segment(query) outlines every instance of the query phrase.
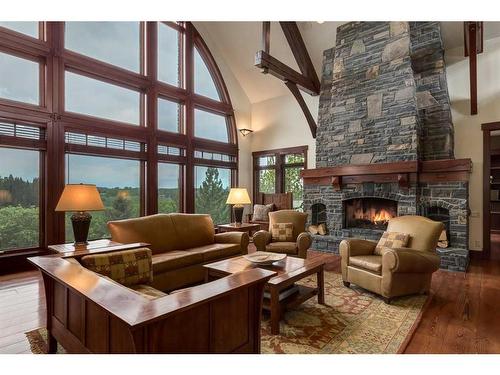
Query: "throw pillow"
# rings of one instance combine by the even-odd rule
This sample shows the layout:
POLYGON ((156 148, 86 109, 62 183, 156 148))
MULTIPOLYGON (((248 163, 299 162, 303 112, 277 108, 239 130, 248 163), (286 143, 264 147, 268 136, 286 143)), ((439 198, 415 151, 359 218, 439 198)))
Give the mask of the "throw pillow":
POLYGON ((385 231, 379 241, 375 249, 374 254, 378 255, 382 255, 383 250, 388 248, 389 249, 399 248, 407 246, 410 236, 408 234, 396 232, 389 232, 385 231))
POLYGON ((127 286, 131 286, 139 284, 151 284, 153 280, 152 263, 152 259, 151 250, 146 248, 141 248, 137 249, 121 251, 109 253, 90 255, 82 257, 81 262, 87 269, 108 277, 121 284, 127 286))
POLYGON ((291 223, 273 223, 271 230, 272 237, 272 241, 279 242, 289 242, 293 241, 293 224, 291 223))
POLYGON ((268 222, 269 220, 269 215, 268 217, 269 212, 273 211, 274 205, 275 204, 271 204, 265 205, 256 204, 255 203, 253 212, 252 221, 264 221, 268 222))

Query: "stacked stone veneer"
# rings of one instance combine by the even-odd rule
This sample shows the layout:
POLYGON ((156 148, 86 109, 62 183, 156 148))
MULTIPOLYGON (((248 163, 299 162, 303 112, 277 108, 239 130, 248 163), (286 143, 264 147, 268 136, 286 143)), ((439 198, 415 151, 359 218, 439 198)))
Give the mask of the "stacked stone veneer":
MULTIPOLYGON (((439 22, 352 22, 338 27, 335 47, 324 52, 316 145, 316 168, 353 164, 382 163, 401 161, 448 159, 453 158, 453 127, 445 72, 444 55, 439 22)), ((468 263, 468 184, 459 182, 437 184, 414 184, 408 189, 400 189, 397 183, 368 183, 343 185, 341 190, 335 191, 331 185, 306 185, 304 192, 304 207, 309 213, 313 203, 323 203, 327 209, 327 236, 314 236, 313 249, 338 253, 338 245, 342 239, 350 237, 378 239, 382 232, 373 230, 344 228, 343 201, 355 197, 381 197, 398 201, 398 215, 420 214, 425 205, 446 207, 450 212, 451 224, 451 247, 441 251, 442 267, 454 270, 465 270, 468 263)))

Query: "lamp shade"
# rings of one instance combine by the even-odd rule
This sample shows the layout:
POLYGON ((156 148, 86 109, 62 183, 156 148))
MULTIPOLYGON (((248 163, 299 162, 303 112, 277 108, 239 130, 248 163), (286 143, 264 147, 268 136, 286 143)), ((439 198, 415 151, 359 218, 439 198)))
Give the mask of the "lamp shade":
POLYGON ((104 210, 104 206, 99 193, 95 185, 87 184, 67 184, 65 187, 57 205, 55 211, 71 211, 75 212, 104 210))
POLYGON ((251 203, 249 195, 246 188, 231 188, 227 199, 226 204, 240 205, 241 204, 249 204, 251 203))

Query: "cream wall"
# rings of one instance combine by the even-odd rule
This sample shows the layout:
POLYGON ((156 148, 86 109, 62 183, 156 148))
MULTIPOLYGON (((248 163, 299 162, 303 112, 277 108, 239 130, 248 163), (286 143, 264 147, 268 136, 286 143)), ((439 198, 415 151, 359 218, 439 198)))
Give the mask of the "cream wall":
POLYGON ((471 211, 470 224, 470 249, 481 250, 483 246, 482 241, 482 170, 483 166, 482 157, 483 148, 481 124, 500 120, 500 37, 484 41, 484 52, 478 56, 478 115, 470 116, 469 85, 469 76, 468 59, 463 56, 463 47, 448 50, 445 54, 448 86, 452 109, 452 114, 455 131, 455 158, 471 158, 473 163, 469 194, 471 211))
MULTIPOLYGON (((315 141, 312 135, 303 113, 294 97, 291 94, 282 96, 256 103, 252 105, 252 128, 254 132, 251 136, 252 140, 251 147, 252 151, 259 151, 279 148, 308 145, 308 168, 315 168, 315 141)), ((317 121, 319 97, 315 97, 305 94, 303 96, 315 120, 317 121)), ((268 79, 276 79, 270 75, 268 79)))

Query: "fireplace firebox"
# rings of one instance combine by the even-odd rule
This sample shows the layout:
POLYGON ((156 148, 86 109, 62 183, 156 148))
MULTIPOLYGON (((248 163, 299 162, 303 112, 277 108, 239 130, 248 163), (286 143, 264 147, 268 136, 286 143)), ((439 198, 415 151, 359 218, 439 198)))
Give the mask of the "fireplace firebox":
POLYGON ((353 198, 344 201, 344 228, 356 228, 378 230, 385 230, 390 219, 397 216, 397 201, 385 198, 369 197, 365 197, 361 198, 353 198))

